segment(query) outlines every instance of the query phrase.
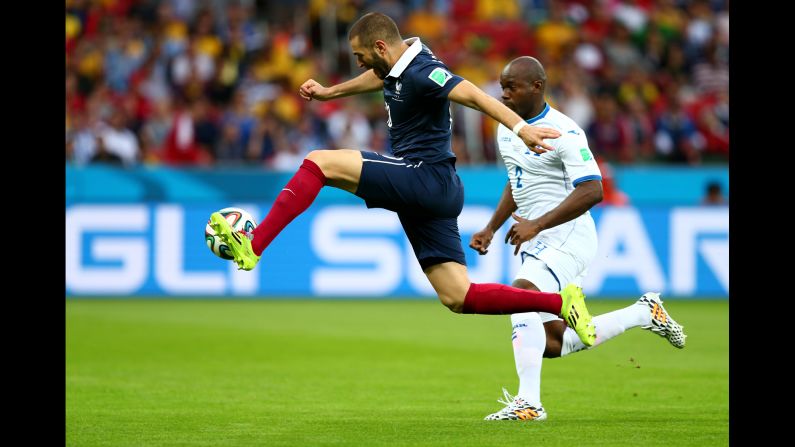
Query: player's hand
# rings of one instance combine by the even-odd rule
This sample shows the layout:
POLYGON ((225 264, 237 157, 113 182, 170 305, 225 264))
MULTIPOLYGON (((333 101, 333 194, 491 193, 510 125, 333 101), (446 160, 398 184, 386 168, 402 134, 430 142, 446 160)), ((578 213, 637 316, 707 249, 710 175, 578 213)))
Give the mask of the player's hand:
POLYGON ((299 95, 303 98, 308 101, 315 99, 323 101, 330 99, 331 92, 330 88, 325 87, 313 79, 309 79, 300 86, 299 91, 299 95))
POLYGON ((512 218, 518 222, 512 225, 505 238, 505 243, 509 243, 516 246, 514 253, 514 256, 518 254, 522 243, 531 239, 538 235, 542 230, 542 229, 536 220, 529 220, 517 215, 516 213, 512 213, 512 218))
POLYGON ((519 136, 531 151, 540 154, 554 149, 553 147, 543 141, 545 139, 554 139, 561 136, 560 132, 554 129, 529 125, 523 127, 519 132, 519 136))
POLYGON ((480 255, 484 255, 488 252, 488 248, 494 235, 494 232, 487 228, 473 234, 470 241, 469 246, 473 249, 477 251, 480 255))

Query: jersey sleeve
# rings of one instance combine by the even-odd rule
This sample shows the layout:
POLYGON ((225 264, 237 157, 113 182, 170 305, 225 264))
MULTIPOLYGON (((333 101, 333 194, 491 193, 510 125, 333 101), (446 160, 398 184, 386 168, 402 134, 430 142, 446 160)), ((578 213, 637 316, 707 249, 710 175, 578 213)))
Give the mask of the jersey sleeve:
POLYGON ((555 142, 557 151, 574 187, 585 181, 602 179, 601 172, 592 153, 589 148, 586 137, 580 129, 576 131, 562 131, 563 135, 555 142))
POLYGON ((426 97, 433 98, 446 98, 451 90, 463 80, 463 78, 450 72, 447 68, 439 64, 430 64, 427 66, 419 69, 416 73, 417 78, 416 82, 419 88, 419 93, 426 97))

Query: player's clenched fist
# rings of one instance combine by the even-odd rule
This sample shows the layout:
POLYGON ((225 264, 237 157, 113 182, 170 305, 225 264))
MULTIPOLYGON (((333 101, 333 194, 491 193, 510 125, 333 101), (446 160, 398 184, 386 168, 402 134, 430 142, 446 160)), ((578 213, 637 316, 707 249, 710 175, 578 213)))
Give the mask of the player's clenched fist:
POLYGON ((312 79, 309 79, 300 86, 299 91, 300 96, 310 102, 312 99, 323 100, 329 99, 330 95, 330 89, 323 86, 319 83, 312 79))
POLYGON ((494 235, 494 232, 488 229, 484 229, 474 234, 471 238, 469 246, 477 251, 481 255, 488 253, 488 248, 494 235))

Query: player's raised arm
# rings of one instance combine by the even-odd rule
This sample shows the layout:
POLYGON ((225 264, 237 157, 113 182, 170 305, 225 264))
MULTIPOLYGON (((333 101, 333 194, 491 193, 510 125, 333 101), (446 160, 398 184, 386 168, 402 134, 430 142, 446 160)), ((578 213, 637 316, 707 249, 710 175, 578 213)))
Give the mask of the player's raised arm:
POLYGON ((313 79, 310 79, 303 83, 299 89, 299 93, 301 97, 308 101, 315 99, 323 101, 363 93, 381 90, 383 87, 383 80, 378 78, 374 73, 372 69, 366 71, 357 77, 337 85, 329 87, 325 87, 313 79))
POLYGON ((463 80, 451 90, 448 96, 450 100, 485 113, 515 132, 533 152, 542 153, 554 148, 542 140, 558 138, 561 134, 556 130, 549 128, 530 126, 520 116, 496 99, 487 94, 467 80, 463 80))

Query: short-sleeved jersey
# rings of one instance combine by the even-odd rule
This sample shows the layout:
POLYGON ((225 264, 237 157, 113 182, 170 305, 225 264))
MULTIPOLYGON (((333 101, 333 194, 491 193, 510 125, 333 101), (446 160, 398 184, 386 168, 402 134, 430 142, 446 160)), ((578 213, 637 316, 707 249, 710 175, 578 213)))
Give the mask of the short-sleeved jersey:
POLYGON ((431 163, 455 157, 451 148, 451 136, 452 120, 448 93, 464 79, 454 74, 417 38, 405 40, 410 46, 397 61, 385 79, 383 88, 391 148, 394 155, 400 157, 406 157, 431 163))
MULTIPOLYGON (((562 134, 559 138, 546 140, 555 150, 539 154, 533 152, 510 130, 500 123, 497 134, 499 150, 506 166, 518 215, 530 219, 538 218, 559 205, 582 181, 601 180, 601 173, 590 149, 584 131, 570 118, 546 104, 544 110, 537 116, 527 121, 529 124, 556 129, 562 134)), ((536 241, 581 258, 588 258, 595 254, 596 244, 595 226, 591 214, 587 212, 575 219, 543 231, 526 245, 531 252, 536 241)))

